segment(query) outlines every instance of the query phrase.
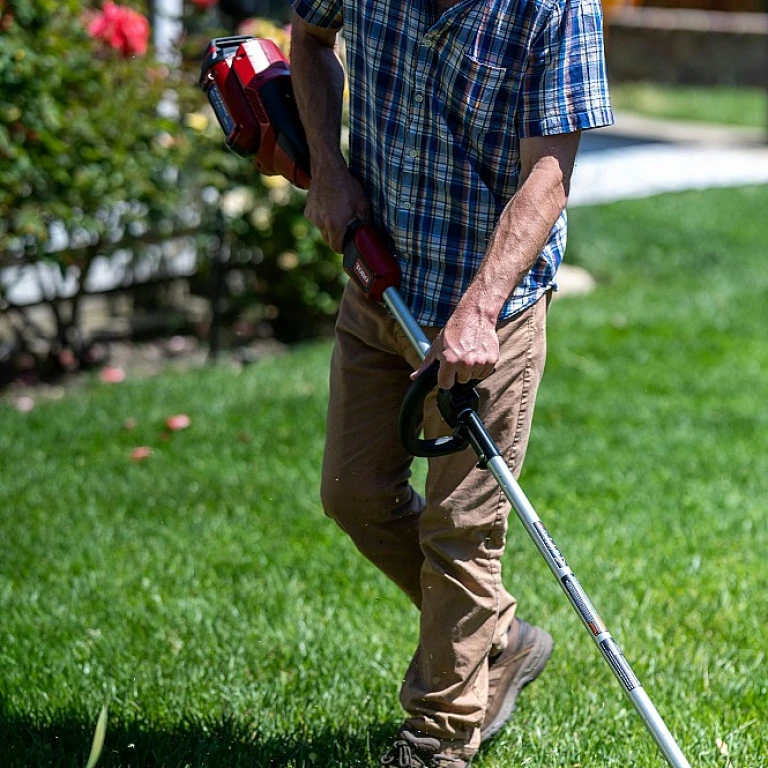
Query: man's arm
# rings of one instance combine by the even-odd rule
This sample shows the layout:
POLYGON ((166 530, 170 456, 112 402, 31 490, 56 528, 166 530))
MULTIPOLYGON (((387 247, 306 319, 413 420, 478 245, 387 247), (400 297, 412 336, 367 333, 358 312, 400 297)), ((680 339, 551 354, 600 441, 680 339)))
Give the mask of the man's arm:
POLYGON ((496 327, 500 311, 512 292, 535 263, 544 247, 556 222, 566 205, 580 134, 576 132, 542 137, 521 139, 521 183, 516 193, 505 208, 496 227, 479 271, 446 325, 434 342, 425 360, 411 378, 417 377, 435 359, 441 360, 438 381, 440 388, 450 388, 456 381, 464 383, 472 379, 482 379, 490 375, 499 357, 499 345, 496 327))
POLYGON ((310 149, 312 182, 305 210, 306 217, 319 228, 325 240, 337 252, 342 251, 343 237, 349 223, 356 218, 369 218, 370 210, 361 186, 348 170, 340 145, 342 104, 344 84, 344 72, 335 50, 336 31, 308 24, 294 12, 292 23, 291 44, 291 67, 293 88, 310 149))

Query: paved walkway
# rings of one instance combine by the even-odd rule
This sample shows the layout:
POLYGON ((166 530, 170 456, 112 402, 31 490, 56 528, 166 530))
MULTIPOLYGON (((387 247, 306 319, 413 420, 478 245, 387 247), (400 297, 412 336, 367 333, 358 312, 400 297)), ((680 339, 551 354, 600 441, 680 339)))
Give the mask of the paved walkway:
POLYGON ((654 195, 659 193, 716 187, 732 187, 754 184, 768 184, 768 129, 748 129, 659 121, 618 113, 615 127, 584 133, 571 188, 570 205, 586 205, 654 195))
MULTIPOLYGON (((731 187, 768 183, 768 129, 748 129, 656 120, 618 113, 615 126, 583 134, 568 206, 606 203, 624 199, 648 197, 659 193, 718 187, 731 187)), ((595 286, 595 281, 586 270, 569 264, 567 258, 558 272, 559 296, 589 293, 595 286)))

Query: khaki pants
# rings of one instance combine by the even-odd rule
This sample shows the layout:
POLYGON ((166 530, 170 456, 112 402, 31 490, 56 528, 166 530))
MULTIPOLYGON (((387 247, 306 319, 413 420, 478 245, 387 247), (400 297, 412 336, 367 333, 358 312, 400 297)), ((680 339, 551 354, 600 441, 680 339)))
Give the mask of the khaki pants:
MULTIPOLYGON (((408 595, 421 611, 419 644, 404 681, 400 695, 409 727, 449 742, 448 749, 467 756, 476 752, 487 699, 488 654, 494 646, 502 649, 517 603, 502 585, 500 559, 504 549, 509 505, 489 471, 478 470, 473 450, 429 460, 425 500, 409 485, 411 458, 400 444, 396 430, 398 412, 412 371, 420 362, 409 341, 385 308, 368 300, 351 282, 345 289, 338 318, 330 379, 331 388, 321 494, 325 511, 352 538, 359 550, 408 595)), ((481 397, 480 415, 513 471, 518 475, 527 446, 536 392, 544 368, 546 316, 550 296, 498 327, 502 355, 493 374, 478 386, 481 397)), ((433 393, 424 407, 424 434, 429 439, 449 432, 438 411, 433 393)), ((432 339, 438 329, 424 329, 432 339)))

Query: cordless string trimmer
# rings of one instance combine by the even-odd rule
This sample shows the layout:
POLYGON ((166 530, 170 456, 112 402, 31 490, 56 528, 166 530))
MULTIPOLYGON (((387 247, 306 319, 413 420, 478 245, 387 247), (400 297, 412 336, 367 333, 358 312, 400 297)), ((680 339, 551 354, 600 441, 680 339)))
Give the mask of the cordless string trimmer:
MULTIPOLYGON (((419 438, 422 409, 425 399, 437 385, 437 362, 413 382, 406 395, 399 415, 398 432, 405 447, 413 456, 436 457, 459 451, 470 445, 478 457, 478 467, 491 472, 624 691, 639 714, 671 768, 691 767, 607 628, 510 470, 478 414, 479 396, 472 383, 438 391, 437 402, 441 414, 454 433, 432 441, 419 438)), ((311 183, 308 148, 292 90, 289 63, 274 43, 249 36, 212 39, 202 67, 201 82, 226 137, 227 144, 237 153, 253 159, 254 167, 263 173, 282 176, 305 190, 311 183)), ((431 344, 399 294, 400 273, 398 264, 375 228, 370 223, 352 222, 344 238, 343 269, 370 300, 385 303, 423 361, 431 344)))

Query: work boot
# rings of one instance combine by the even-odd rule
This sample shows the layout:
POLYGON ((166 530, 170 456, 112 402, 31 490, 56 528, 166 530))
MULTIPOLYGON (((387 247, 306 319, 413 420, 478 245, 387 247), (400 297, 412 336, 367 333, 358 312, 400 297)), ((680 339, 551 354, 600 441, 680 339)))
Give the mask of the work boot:
POLYGON ((481 728, 481 743, 486 742, 498 733, 513 713, 518 695, 523 687, 537 678, 544 668, 551 655, 554 642, 548 632, 515 618, 508 632, 508 647, 489 659, 489 694, 485 718, 481 728))
POLYGON ((417 736, 406 729, 402 729, 390 750, 381 759, 380 768, 469 768, 471 760, 441 753, 441 743, 439 739, 426 736, 417 736))

